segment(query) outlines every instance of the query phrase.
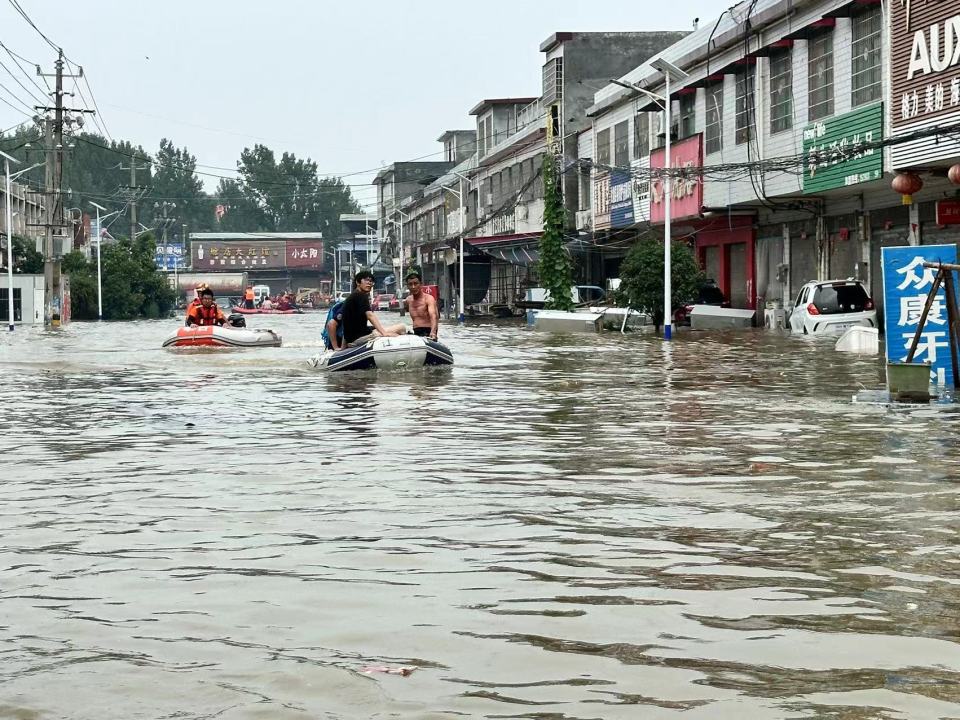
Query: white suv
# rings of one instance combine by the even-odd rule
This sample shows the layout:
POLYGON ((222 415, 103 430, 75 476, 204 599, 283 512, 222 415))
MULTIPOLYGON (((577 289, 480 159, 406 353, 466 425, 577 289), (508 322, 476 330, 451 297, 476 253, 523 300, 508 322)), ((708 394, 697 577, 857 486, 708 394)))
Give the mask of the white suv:
POLYGON ((791 313, 789 322, 793 332, 807 334, 841 334, 852 326, 877 327, 877 317, 874 303, 860 282, 853 280, 833 280, 831 281, 815 281, 805 284, 800 290, 791 313))

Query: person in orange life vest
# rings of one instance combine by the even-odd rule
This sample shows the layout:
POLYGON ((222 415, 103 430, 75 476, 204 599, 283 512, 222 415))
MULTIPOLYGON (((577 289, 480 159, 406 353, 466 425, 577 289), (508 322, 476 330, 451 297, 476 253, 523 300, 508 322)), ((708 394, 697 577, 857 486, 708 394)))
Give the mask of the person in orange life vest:
POLYGON ((188 312, 190 307, 201 306, 201 295, 202 291, 208 289, 208 284, 202 283, 195 288, 196 296, 191 302, 188 308, 188 312))
POLYGON ((200 296, 200 305, 191 305, 187 312, 186 321, 186 326, 195 325, 201 326, 224 325, 226 319, 214 301, 214 293, 208 288, 201 291, 200 296))
POLYGON ((252 286, 248 286, 245 291, 244 297, 245 307, 247 309, 254 309, 255 294, 252 286))

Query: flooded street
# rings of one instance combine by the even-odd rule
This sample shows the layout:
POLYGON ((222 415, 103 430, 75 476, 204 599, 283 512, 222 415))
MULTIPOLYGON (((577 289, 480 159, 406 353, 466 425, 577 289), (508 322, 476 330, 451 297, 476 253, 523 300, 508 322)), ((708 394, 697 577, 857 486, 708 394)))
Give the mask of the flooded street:
POLYGON ((283 348, 183 354, 159 349, 175 322, 74 323, 59 333, 23 328, 0 338, 3 503, 0 539, 0 719, 211 718, 223 719, 392 718, 960 718, 960 413, 926 408, 888 410, 849 402, 856 389, 881 386, 882 362, 837 353, 826 343, 766 333, 683 334, 670 346, 644 335, 554 336, 510 324, 440 328, 457 364, 445 371, 326 376, 308 369, 304 360, 318 350, 323 313, 249 321, 280 330, 283 348), (362 672, 369 667, 417 668, 410 676, 362 672))

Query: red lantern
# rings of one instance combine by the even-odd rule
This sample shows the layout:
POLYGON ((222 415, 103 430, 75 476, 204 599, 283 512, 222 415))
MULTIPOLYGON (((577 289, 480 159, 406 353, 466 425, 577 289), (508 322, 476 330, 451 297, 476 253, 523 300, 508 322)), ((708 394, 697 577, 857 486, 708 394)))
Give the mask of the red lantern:
POLYGON ((902 195, 902 204, 907 205, 912 205, 912 195, 918 192, 923 186, 923 182, 919 176, 914 173, 897 173, 891 185, 893 190, 902 195))
POLYGON ((948 171, 948 178, 950 182, 956 185, 960 185, 960 163, 959 163, 952 166, 948 171))

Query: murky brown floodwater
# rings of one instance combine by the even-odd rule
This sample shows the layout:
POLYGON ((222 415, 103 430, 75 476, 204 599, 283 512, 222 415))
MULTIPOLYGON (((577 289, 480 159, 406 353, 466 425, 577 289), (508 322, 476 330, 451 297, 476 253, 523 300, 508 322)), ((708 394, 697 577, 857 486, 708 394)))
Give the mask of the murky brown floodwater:
POLYGON ((442 329, 458 363, 451 371, 328 377, 307 370, 304 359, 317 350, 322 314, 251 321, 283 332, 283 349, 178 355, 157 348, 176 323, 75 324, 56 334, 21 328, 0 338, 0 477, 0 718, 265 718, 925 718, 960 717, 960 414, 929 409, 889 410, 849 403, 858 386, 879 387, 881 362, 840 355, 827 343, 763 334, 683 335, 669 348, 650 336, 555 337, 508 325, 442 329), (360 672, 378 665, 418 667, 409 677, 360 672))

